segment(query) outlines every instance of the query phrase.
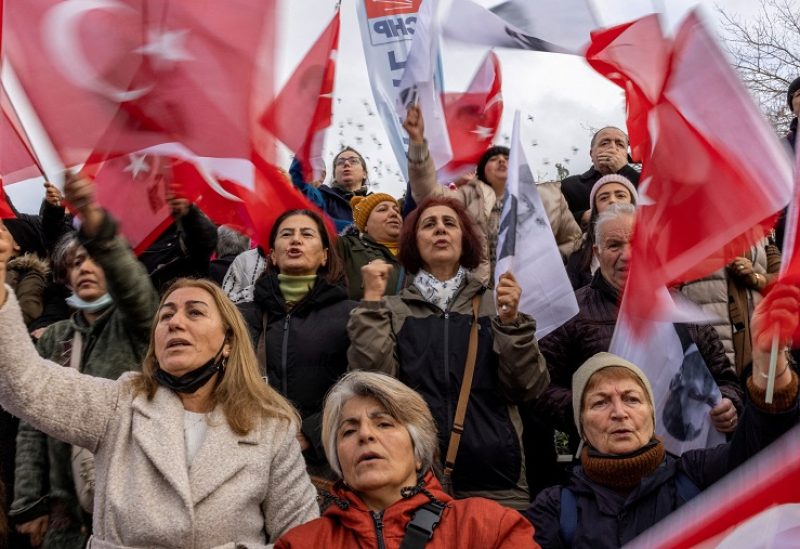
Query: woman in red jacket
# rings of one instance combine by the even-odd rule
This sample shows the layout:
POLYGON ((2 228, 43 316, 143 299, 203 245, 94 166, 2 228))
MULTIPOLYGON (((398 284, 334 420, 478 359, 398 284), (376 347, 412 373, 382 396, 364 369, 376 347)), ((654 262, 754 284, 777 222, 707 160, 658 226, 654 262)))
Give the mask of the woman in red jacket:
POLYGON ((524 548, 535 547, 532 528, 517 512, 482 498, 453 499, 444 492, 433 473, 434 456, 438 445, 435 425, 429 409, 422 397, 399 381, 384 374, 356 371, 346 375, 330 390, 324 407, 322 425, 322 442, 331 467, 342 478, 324 498, 322 517, 295 528, 278 540, 275 548, 326 547, 359 547, 398 548, 407 537, 411 547, 441 548, 446 547, 524 548))

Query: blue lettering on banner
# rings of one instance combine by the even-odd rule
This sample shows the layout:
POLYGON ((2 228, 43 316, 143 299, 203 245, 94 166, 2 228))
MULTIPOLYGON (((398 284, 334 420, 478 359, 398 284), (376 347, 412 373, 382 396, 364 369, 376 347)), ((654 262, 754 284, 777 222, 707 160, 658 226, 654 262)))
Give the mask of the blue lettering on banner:
POLYGON ((406 16, 392 16, 380 18, 370 19, 369 24, 370 40, 372 45, 378 45, 401 41, 412 40, 417 20, 416 15, 406 16))

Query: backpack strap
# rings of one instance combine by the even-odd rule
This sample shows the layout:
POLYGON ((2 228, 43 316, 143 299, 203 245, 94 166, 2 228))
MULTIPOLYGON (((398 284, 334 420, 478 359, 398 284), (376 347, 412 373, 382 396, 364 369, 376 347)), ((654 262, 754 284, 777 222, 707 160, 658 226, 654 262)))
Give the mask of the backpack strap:
POLYGON ((560 532, 563 540, 566 546, 571 547, 573 542, 577 525, 577 502, 574 494, 568 487, 561 487, 560 517, 560 532))
POLYGON ((432 537, 435 529, 440 521, 445 505, 437 501, 429 501, 416 509, 411 520, 406 527, 405 534, 399 549, 422 549, 432 537))

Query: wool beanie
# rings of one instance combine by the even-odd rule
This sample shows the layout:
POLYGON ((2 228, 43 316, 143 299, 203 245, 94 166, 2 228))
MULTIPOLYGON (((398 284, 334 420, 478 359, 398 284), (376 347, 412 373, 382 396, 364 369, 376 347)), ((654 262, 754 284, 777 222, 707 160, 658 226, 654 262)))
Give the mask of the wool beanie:
POLYGON ((382 202, 389 201, 397 205, 397 200, 390 195, 383 193, 375 193, 365 196, 353 196, 350 201, 353 212, 353 216, 354 222, 358 230, 363 233, 365 230, 367 222, 372 211, 376 206, 382 202))
POLYGON ((655 403, 652 388, 645 373, 632 363, 616 355, 606 352, 600 352, 586 360, 574 374, 572 380, 572 400, 575 423, 581 438, 583 434, 580 422, 581 405, 586 387, 591 377, 598 371, 608 367, 617 366, 625 368, 641 380, 647 391, 653 411, 653 423, 655 427, 655 403))
POLYGON ((800 91, 800 77, 798 77, 790 84, 788 89, 787 96, 787 101, 790 111, 792 110, 792 98, 795 92, 800 91))
POLYGON ((510 148, 503 146, 492 146, 483 153, 477 165, 476 172, 477 178, 481 181, 488 184, 485 179, 485 167, 489 160, 493 157, 501 154, 507 156, 510 154, 510 148))
POLYGON ((593 186, 590 192, 590 201, 589 199, 590 208, 594 209, 594 202, 596 194, 602 186, 612 182, 621 184, 627 188, 631 195, 632 201, 630 202, 634 205, 638 203, 638 192, 630 180, 624 176, 617 174, 609 174, 600 178, 593 186))

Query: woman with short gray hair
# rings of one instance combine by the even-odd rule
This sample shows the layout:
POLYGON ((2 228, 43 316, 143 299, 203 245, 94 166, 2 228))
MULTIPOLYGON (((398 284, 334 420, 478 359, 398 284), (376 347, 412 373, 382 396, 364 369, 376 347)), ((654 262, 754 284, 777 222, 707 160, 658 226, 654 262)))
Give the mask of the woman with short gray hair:
POLYGON ((484 498, 454 499, 444 492, 433 471, 438 444, 435 423, 426 402, 420 395, 393 377, 374 372, 354 371, 344 376, 329 392, 324 406, 322 424, 322 442, 331 467, 341 478, 329 493, 323 493, 323 516, 292 530, 277 541, 275 548, 324 547, 328 548, 363 547, 407 546, 414 539, 427 548, 456 547, 534 547, 532 528, 519 513, 484 498))

